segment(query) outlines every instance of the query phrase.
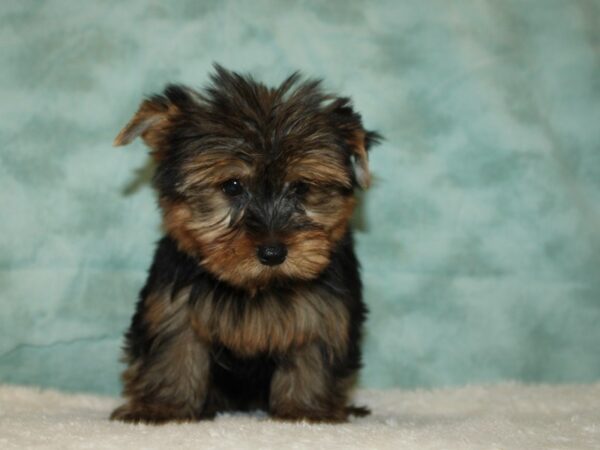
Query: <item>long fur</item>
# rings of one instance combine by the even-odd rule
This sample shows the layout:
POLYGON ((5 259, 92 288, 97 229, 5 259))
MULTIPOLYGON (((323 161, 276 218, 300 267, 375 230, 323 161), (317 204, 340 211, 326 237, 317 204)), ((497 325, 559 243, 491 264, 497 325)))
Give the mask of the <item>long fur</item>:
POLYGON ((154 182, 163 214, 165 237, 159 242, 150 272, 126 338, 124 384, 125 404, 113 412, 112 419, 154 423, 195 420, 228 410, 264 409, 274 417, 287 420, 344 421, 350 413, 361 415, 367 411, 348 405, 348 395, 361 364, 360 337, 366 313, 349 222, 355 203, 354 189, 369 185, 367 151, 379 135, 364 130, 348 99, 324 94, 316 81, 303 81, 295 73, 277 88, 269 88, 253 80, 217 66, 212 85, 200 93, 186 87, 169 85, 163 95, 147 99, 114 141, 121 146, 140 136, 152 150, 157 166, 154 182), (274 242, 286 248, 286 257, 275 265, 266 265, 257 259, 257 248, 274 242))

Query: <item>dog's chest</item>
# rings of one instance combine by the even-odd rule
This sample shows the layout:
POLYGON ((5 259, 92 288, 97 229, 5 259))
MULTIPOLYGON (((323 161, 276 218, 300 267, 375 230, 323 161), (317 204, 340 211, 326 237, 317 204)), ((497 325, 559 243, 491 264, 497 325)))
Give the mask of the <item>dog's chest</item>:
POLYGON ((241 356, 251 356, 261 353, 284 353, 293 348, 318 340, 336 350, 344 347, 348 336, 349 315, 343 300, 319 289, 303 289, 280 294, 266 294, 257 298, 239 298, 232 296, 223 296, 217 297, 213 294, 208 294, 196 300, 191 307, 191 322, 198 335, 207 342, 221 344, 241 356))

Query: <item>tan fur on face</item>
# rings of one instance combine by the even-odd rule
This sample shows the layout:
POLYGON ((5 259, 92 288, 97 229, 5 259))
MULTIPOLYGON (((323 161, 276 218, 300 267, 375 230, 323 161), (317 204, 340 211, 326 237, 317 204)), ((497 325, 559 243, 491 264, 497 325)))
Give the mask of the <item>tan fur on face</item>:
POLYGON ((332 357, 343 354, 346 350, 348 335, 349 318, 347 310, 338 298, 323 290, 309 286, 290 291, 289 295, 284 298, 269 297, 250 299, 240 304, 239 299, 233 298, 220 298, 217 303, 210 292, 197 299, 192 316, 192 323, 199 336, 208 342, 223 344, 237 354, 243 356, 251 356, 262 353, 274 354, 287 352, 291 348, 300 347, 314 341, 326 342, 332 357))
POLYGON ((332 242, 337 242, 343 236, 346 231, 356 203, 355 197, 339 195, 333 189, 321 189, 315 188, 308 194, 305 204, 306 212, 309 217, 328 231, 328 240, 332 242))
POLYGON ((351 180, 339 156, 331 157, 324 153, 319 153, 315 152, 314 154, 309 153, 293 159, 290 162, 287 177, 291 180, 305 178, 309 182, 326 185, 336 184, 348 188, 352 186, 351 180))
POLYGON ((210 149, 197 156, 184 164, 182 170, 184 175, 179 187, 179 191, 183 193, 192 192, 197 189, 203 189, 210 187, 217 189, 227 180, 232 179, 245 180, 251 176, 253 167, 247 162, 242 160, 236 155, 225 154, 217 149, 210 149))
POLYGON ((330 196, 323 209, 316 206, 311 210, 313 221, 319 225, 319 229, 299 231, 282 239, 288 249, 288 255, 284 263, 275 267, 261 265, 256 256, 257 246, 261 244, 249 236, 243 229, 230 227, 229 202, 221 192, 215 190, 213 195, 203 196, 204 206, 212 212, 205 214, 195 213, 191 206, 186 202, 173 203, 163 199, 161 205, 164 212, 164 229, 174 237, 183 251, 199 258, 204 267, 221 279, 237 286, 255 290, 277 278, 288 278, 300 280, 309 280, 315 278, 329 263, 329 258, 332 247, 343 235, 346 230, 348 220, 352 213, 354 202, 352 197, 330 196), (327 213, 329 207, 334 211, 327 213))
MULTIPOLYGON (((198 259, 201 264, 216 277, 233 285, 255 292, 274 280, 283 278, 305 280, 315 279, 329 264, 331 251, 344 235, 354 207, 354 198, 350 195, 342 195, 338 189, 352 189, 351 172, 337 143, 323 131, 329 126, 323 116, 317 115, 307 122, 312 127, 292 133, 291 128, 283 138, 278 157, 269 162, 270 155, 248 144, 255 139, 256 129, 245 130, 245 134, 220 127, 217 121, 208 125, 201 138, 190 132, 175 141, 166 138, 190 119, 183 106, 178 106, 163 96, 144 101, 134 116, 115 139, 115 145, 125 145, 139 135, 153 149, 156 160, 161 161, 180 144, 186 150, 172 188, 177 194, 161 198, 160 203, 163 210, 165 231, 177 241, 179 249, 198 259), (243 220, 243 210, 232 217, 231 200, 222 193, 223 182, 235 178, 247 187, 260 182, 266 169, 280 175, 282 186, 301 180, 312 186, 303 206, 313 226, 306 230, 276 236, 287 248, 288 254, 284 263, 276 267, 261 265, 256 254, 258 247, 263 244, 259 237, 251 236, 241 227, 234 226, 243 220), (211 135, 206 130, 220 131, 211 135)), ((365 133, 359 130, 352 134, 351 145, 359 167, 366 167, 365 133)), ((199 105, 203 99, 190 90, 185 90, 188 100, 199 105)), ((199 120, 187 124, 191 127, 199 127, 199 120)))
MULTIPOLYGON (((309 280, 317 277, 329 263, 332 249, 345 233, 355 203, 353 195, 342 195, 340 189, 351 187, 351 178, 340 153, 332 149, 305 151, 279 160, 275 169, 288 185, 298 180, 311 184, 311 192, 307 195, 303 206, 313 226, 308 229, 276 236, 279 240, 287 246, 288 254, 283 264, 275 267, 264 266, 257 260, 256 250, 263 242, 247 233, 243 226, 237 227, 236 223, 243 222, 243 208, 236 217, 232 217, 232 200, 222 192, 223 183, 231 179, 239 180, 243 186, 250 187, 261 181, 256 179, 263 170, 257 167, 265 164, 260 155, 246 153, 241 142, 239 151, 223 151, 220 146, 225 145, 220 139, 215 144, 182 163, 180 180, 175 185, 182 198, 176 201, 161 198, 160 203, 164 213, 164 230, 176 239, 180 249, 197 258, 206 269, 221 280, 254 292, 275 279, 287 278, 301 280, 309 280)), ((294 217, 290 220, 306 220, 302 217, 294 217)), ((233 141, 229 138, 226 145, 233 145, 233 141)))

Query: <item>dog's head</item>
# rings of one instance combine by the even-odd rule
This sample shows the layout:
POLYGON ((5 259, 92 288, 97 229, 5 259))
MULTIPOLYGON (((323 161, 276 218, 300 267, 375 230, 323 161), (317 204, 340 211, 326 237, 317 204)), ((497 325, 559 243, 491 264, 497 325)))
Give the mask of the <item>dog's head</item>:
POLYGON ((296 73, 276 88, 269 88, 249 77, 229 72, 217 65, 211 85, 201 93, 177 84, 168 86, 162 95, 147 98, 115 140, 115 145, 126 145, 140 135, 152 151, 157 166, 154 178, 164 216, 165 231, 177 241, 180 249, 197 258, 204 268, 220 279, 239 287, 255 289, 277 279, 313 279, 329 264, 331 251, 346 232, 355 203, 355 187, 366 188, 370 181, 367 154, 370 145, 378 139, 378 135, 363 128, 360 116, 352 109, 349 99, 328 95, 322 92, 318 81, 301 81, 296 73))

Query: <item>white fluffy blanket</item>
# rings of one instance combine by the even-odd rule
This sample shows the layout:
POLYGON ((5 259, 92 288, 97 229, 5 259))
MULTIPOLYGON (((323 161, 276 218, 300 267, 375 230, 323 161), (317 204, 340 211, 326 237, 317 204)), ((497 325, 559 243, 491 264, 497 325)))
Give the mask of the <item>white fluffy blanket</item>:
POLYGON ((306 449, 437 449, 600 449, 600 383, 592 385, 566 386, 529 386, 509 384, 426 391, 379 390, 359 391, 356 402, 369 405, 373 411, 372 416, 341 425, 318 425, 284 423, 271 421, 262 414, 230 414, 218 416, 215 421, 157 426, 131 425, 107 421, 108 413, 118 403, 118 399, 86 395, 76 395, 24 387, 0 386, 0 449, 53 448, 62 450, 78 448, 135 449, 242 449, 247 448, 306 449))

